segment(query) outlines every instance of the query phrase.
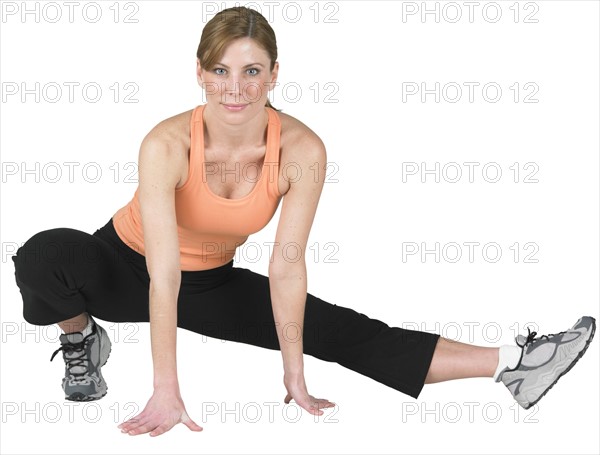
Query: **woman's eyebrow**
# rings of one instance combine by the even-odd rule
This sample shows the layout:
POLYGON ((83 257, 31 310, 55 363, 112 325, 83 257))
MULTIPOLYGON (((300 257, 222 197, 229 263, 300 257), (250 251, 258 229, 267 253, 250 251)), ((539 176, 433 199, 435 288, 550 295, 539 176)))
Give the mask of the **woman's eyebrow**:
MULTIPOLYGON (((254 63, 248 64, 242 67, 245 68, 253 66, 259 66, 264 67, 264 65, 258 62, 254 63)), ((214 65, 219 65, 225 67, 225 68, 229 68, 228 66, 222 63, 218 62, 214 65)))

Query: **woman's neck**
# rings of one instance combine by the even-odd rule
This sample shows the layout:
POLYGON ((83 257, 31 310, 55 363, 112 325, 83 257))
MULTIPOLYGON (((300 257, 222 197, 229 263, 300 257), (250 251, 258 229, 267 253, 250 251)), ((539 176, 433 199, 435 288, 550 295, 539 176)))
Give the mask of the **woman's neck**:
POLYGON ((266 138, 266 128, 268 124, 268 112, 263 108, 262 113, 251 118, 246 122, 238 124, 234 124, 228 123, 218 116, 213 114, 210 108, 207 104, 204 109, 204 141, 205 147, 209 147, 226 150, 233 152, 264 146, 266 138))

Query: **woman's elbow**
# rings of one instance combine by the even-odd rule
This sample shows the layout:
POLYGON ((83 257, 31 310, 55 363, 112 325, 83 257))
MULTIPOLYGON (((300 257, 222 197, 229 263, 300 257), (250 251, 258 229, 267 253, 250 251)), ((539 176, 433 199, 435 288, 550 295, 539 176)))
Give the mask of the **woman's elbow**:
POLYGON ((294 261, 281 259, 279 260, 273 260, 269 265, 269 278, 277 280, 298 279, 302 278, 306 276, 306 265, 303 259, 296 260, 294 261))

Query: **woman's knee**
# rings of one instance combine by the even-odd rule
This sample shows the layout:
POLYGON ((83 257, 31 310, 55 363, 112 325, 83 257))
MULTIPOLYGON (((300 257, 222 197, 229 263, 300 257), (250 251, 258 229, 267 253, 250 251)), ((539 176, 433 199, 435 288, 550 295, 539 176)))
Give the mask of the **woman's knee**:
POLYGON ((55 228, 36 233, 23 244, 12 257, 15 268, 15 272, 19 280, 24 283, 37 281, 48 277, 48 272, 62 266, 75 264, 80 266, 82 261, 93 260, 97 255, 97 246, 89 234, 70 228, 55 228))

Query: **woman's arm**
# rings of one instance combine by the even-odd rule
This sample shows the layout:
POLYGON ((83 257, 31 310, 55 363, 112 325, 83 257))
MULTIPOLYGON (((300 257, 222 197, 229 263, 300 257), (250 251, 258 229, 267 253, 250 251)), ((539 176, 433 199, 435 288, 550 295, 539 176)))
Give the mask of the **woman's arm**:
POLYGON ((180 258, 175 207, 175 189, 179 181, 182 167, 182 159, 187 158, 185 151, 177 150, 178 143, 175 137, 171 137, 159 124, 143 141, 139 156, 139 198, 143 230, 146 262, 150 278, 149 295, 149 303, 151 342, 154 372, 154 393, 142 413, 120 426, 123 432, 131 434, 140 434, 149 432, 152 437, 165 432, 181 421, 194 431, 203 430, 187 416, 180 394, 177 373, 176 354, 177 302, 181 281, 180 258))
POLYGON ((289 156, 295 167, 301 170, 300 177, 290 181, 290 187, 284 198, 269 269, 270 292, 277 333, 284 364, 284 383, 288 391, 286 403, 292 398, 305 409, 314 414, 323 414, 317 409, 334 405, 326 400, 317 400, 308 394, 304 380, 303 353, 303 340, 304 312, 307 293, 307 279, 305 255, 308 238, 323 187, 326 165, 326 150, 320 138, 312 132, 307 132, 293 146, 293 151, 289 156))
POLYGON ((154 387, 178 388, 176 361, 177 300, 181 280, 179 248, 175 210, 175 189, 180 177, 180 161, 177 157, 177 152, 171 149, 168 139, 155 135, 151 135, 142 142, 139 158, 139 198, 143 230, 146 262, 150 278, 149 299, 151 342, 154 370, 154 387))

